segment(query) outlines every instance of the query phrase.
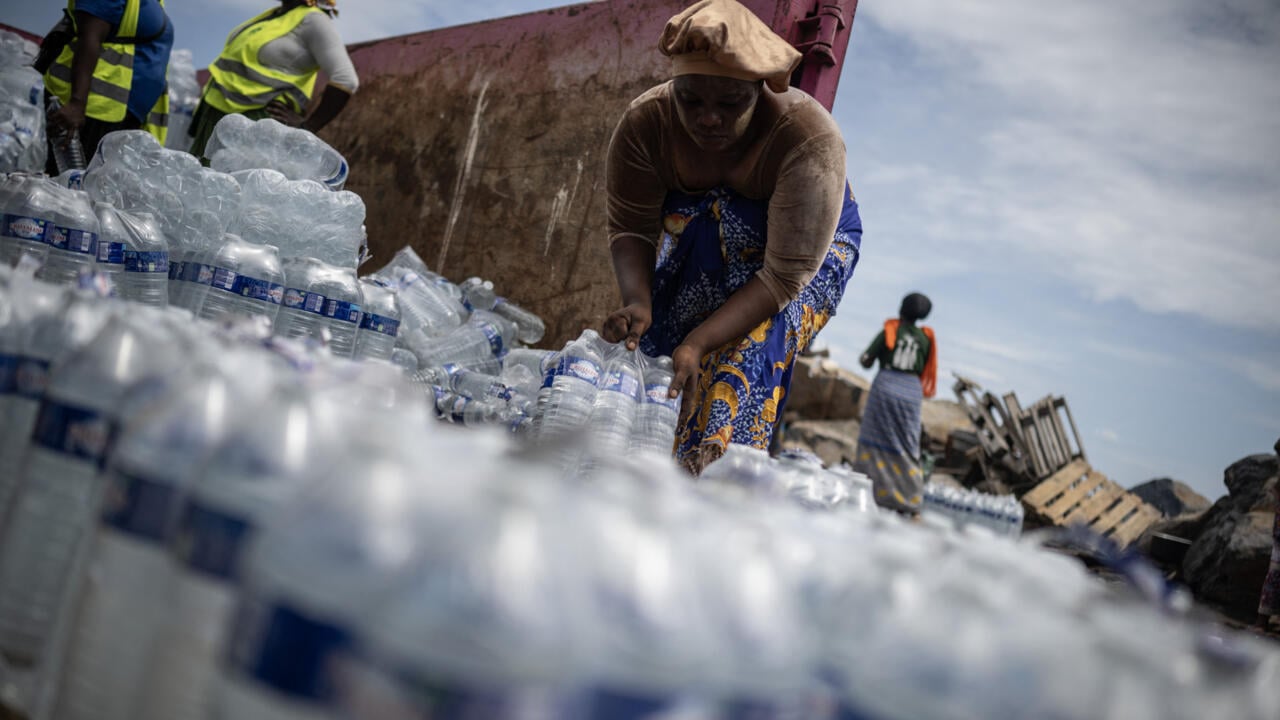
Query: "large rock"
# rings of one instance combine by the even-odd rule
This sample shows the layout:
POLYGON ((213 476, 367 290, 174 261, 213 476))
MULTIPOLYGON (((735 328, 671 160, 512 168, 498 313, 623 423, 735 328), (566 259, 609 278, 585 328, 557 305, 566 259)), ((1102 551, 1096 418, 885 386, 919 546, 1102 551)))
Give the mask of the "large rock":
POLYGON ((932 399, 924 402, 922 408, 922 429, 931 442, 935 451, 940 451, 945 448, 949 437, 955 432, 959 431, 972 433, 976 430, 964 406, 951 400, 932 399))
POLYGON ((1171 518, 1190 513, 1197 513, 1209 508, 1212 503, 1208 499, 1197 493, 1184 483, 1168 478, 1161 478, 1151 480, 1133 487, 1130 491, 1161 512, 1164 517, 1171 518))
POLYGON ((1223 477, 1229 493, 1216 502, 1205 515, 1201 531, 1189 549, 1183 563, 1183 576, 1198 596, 1242 617, 1249 617, 1255 612, 1263 581, 1267 572, 1272 544, 1272 530, 1275 514, 1275 493, 1280 480, 1280 466, 1275 455, 1255 455, 1237 462, 1227 469, 1223 477))
POLYGON ((795 363, 791 385, 786 401, 786 414, 806 420, 860 420, 870 388, 870 382, 861 376, 842 367, 833 360, 817 357, 799 357, 795 363))
POLYGON ((815 453, 827 466, 837 466, 843 461, 852 465, 854 461, 860 424, 857 420, 838 420, 834 421, 812 420, 801 420, 787 425, 780 445, 782 449, 797 447, 815 453))

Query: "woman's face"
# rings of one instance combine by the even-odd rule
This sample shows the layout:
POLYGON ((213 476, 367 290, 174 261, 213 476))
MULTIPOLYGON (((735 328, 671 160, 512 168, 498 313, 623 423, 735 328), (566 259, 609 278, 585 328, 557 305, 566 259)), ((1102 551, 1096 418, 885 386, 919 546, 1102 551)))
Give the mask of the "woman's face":
POLYGON ((731 147, 745 135, 750 124, 761 90, 761 83, 707 75, 683 75, 674 79, 673 88, 676 111, 681 124, 699 147, 709 151, 722 151, 731 147))

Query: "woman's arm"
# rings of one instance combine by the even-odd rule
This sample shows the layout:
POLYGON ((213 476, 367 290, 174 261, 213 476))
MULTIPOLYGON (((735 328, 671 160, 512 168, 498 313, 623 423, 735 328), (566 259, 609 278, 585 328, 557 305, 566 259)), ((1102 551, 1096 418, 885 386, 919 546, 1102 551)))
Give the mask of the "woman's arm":
POLYGON ((661 128, 647 107, 628 109, 613 133, 607 155, 606 170, 608 225, 611 256, 623 306, 608 317, 602 328, 602 336, 611 343, 626 340, 628 349, 636 348, 640 338, 652 323, 652 280, 656 259, 656 243, 662 229, 662 205, 667 192, 653 157, 658 151, 655 129, 661 128))
POLYGON ((640 338, 652 323, 651 290, 653 271, 656 258, 654 245, 636 235, 624 235, 616 239, 610 246, 614 270, 624 307, 609 316, 603 325, 603 337, 610 342, 626 341, 628 349, 634 350, 638 345, 640 338))
POLYGON ((885 334, 882 329, 877 335, 862 355, 860 359, 860 364, 866 369, 870 369, 883 350, 885 342, 885 334))

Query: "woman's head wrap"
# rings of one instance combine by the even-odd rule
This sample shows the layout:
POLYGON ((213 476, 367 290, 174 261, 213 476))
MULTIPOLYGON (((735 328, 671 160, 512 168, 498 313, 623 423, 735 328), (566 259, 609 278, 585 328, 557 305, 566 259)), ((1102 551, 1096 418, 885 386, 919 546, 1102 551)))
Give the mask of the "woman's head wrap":
POLYGON ((752 12, 734 0, 701 0, 670 19, 663 32, 660 42, 660 51, 673 59, 674 76, 698 74, 729 77, 749 81, 765 81, 774 92, 785 92, 789 85, 791 75, 802 59, 802 54, 774 32, 752 12))
POLYGON ((899 315, 902 319, 913 323, 917 321, 925 319, 931 311, 932 305, 928 297, 920 293, 912 293, 903 298, 899 315))

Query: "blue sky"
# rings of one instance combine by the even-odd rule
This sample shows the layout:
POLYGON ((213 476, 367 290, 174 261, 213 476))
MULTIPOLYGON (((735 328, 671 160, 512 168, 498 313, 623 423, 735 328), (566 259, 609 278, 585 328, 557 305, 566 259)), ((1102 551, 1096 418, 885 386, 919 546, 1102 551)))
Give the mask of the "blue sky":
MULTIPOLYGON (((1157 476, 1175 476, 1211 498, 1223 494, 1222 469, 1245 454, 1269 451, 1280 433, 1280 82, 1280 6, 1273 0, 1077 0, 1068 4, 1008 0, 861 0, 834 113, 847 139, 850 175, 866 223, 863 258, 838 315, 819 339, 849 366, 905 292, 920 290, 933 297, 946 396, 952 370, 974 377, 998 394, 1015 389, 1025 404, 1051 392, 1068 397, 1093 465, 1126 486, 1157 476)), ((339 28, 350 42, 554 7, 562 2, 507 0, 488 2, 364 0, 346 3, 339 28)), ((271 4, 262 0, 170 1, 178 47, 192 48, 198 67, 213 59, 230 27, 271 4)), ((3 21, 40 32, 56 20, 56 3, 28 3, 4 10, 3 21)))

